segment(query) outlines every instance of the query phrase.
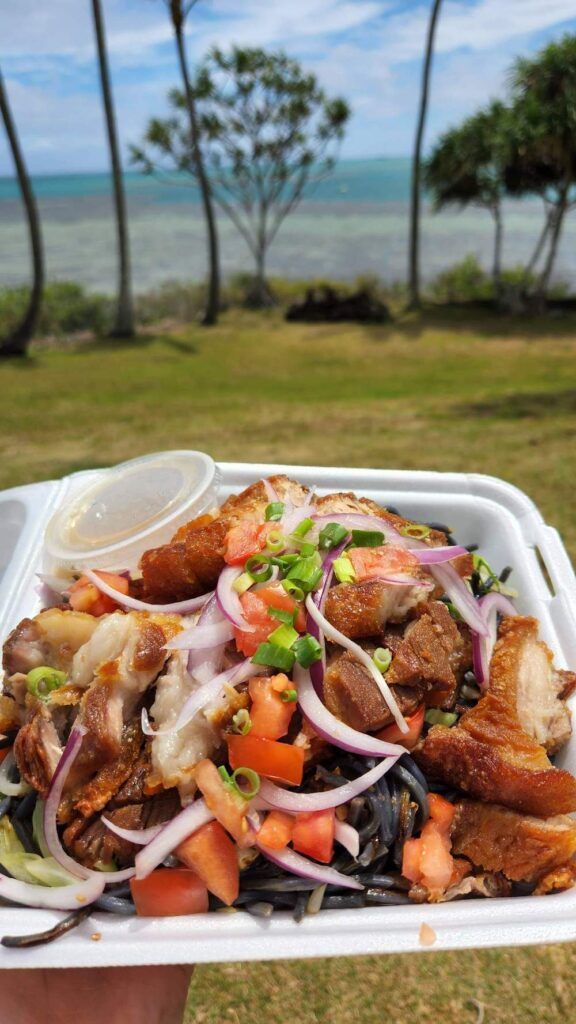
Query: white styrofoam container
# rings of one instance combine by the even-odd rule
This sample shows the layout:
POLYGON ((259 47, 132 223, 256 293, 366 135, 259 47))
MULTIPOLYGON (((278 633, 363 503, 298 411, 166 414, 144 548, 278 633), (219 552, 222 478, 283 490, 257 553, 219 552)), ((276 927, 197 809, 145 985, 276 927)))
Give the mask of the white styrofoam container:
MULTIPOLYGON (((276 914, 267 922, 243 913, 157 919, 120 918, 97 913, 67 936, 50 945, 26 950, 0 949, 0 968, 99 966, 253 960, 418 951, 420 924, 429 924, 437 935, 433 950, 545 943, 576 940, 576 891, 547 896, 463 901, 440 905, 385 907, 323 912, 296 924, 288 913, 276 914), (100 941, 91 941, 92 933, 101 933, 100 941)), ((557 531, 546 525, 532 501, 515 487, 495 478, 483 475, 235 464, 221 464, 223 497, 272 472, 285 472, 324 493, 334 490, 351 490, 397 508, 410 519, 448 523, 462 544, 478 543, 484 556, 497 567, 514 565, 513 584, 519 592, 518 611, 534 615, 541 621, 541 635, 553 650, 559 667, 576 666, 576 579, 557 531)), ((35 574, 41 566, 43 531, 50 516, 77 488, 98 475, 98 470, 51 482, 45 482, 0 492, 0 640, 23 617, 39 611, 35 574)), ((0 907, 0 935, 32 932, 47 928, 62 916, 50 911, 0 907)), ((576 735, 557 761, 576 774, 576 735)))

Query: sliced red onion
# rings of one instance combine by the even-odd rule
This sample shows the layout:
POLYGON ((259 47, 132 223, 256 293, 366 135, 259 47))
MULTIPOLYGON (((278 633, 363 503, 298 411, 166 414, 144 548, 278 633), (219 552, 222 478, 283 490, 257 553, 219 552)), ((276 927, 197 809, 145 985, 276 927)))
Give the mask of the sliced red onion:
POLYGON ((236 686, 255 675, 263 675, 267 671, 261 666, 254 665, 247 659, 239 665, 233 666, 192 692, 183 705, 173 725, 155 730, 151 726, 147 710, 143 707, 141 718, 142 731, 148 736, 169 735, 179 731, 185 727, 204 706, 217 699, 225 685, 236 686))
POLYGON ((65 593, 71 584, 72 580, 63 578, 58 576, 39 572, 36 575, 43 585, 46 587, 56 595, 61 596, 65 593))
POLYGON ((182 842, 195 832, 202 826, 213 819, 214 815, 208 808, 202 797, 187 806, 174 817, 135 857, 136 878, 141 879, 146 877, 182 842))
POLYGON ((498 592, 492 592, 479 599, 479 605, 487 627, 488 636, 481 636, 474 631, 472 635, 473 663, 474 673, 478 683, 482 688, 488 685, 490 664, 494 647, 497 637, 497 630, 498 614, 505 616, 513 616, 518 613, 511 601, 504 595, 498 592))
POLYGON ((269 501, 269 503, 278 502, 281 500, 279 497, 277 492, 268 478, 263 478, 262 481, 264 487, 269 501))
MULTIPOLYGON (((198 651, 190 650, 188 655, 187 670, 189 674, 201 684, 208 682, 216 676, 221 670, 226 643, 215 646, 211 649, 198 651)), ((205 626, 227 621, 219 609, 215 594, 203 608, 197 622, 197 626, 205 626)))
POLYGON ((452 546, 432 547, 425 547, 414 549, 414 553, 422 565, 431 565, 446 562, 460 556, 469 554, 467 548, 457 545, 452 546))
POLYGON ((373 660, 361 647, 338 630, 325 618, 316 606, 310 593, 306 599, 306 606, 310 614, 326 637, 353 653, 357 660, 361 662, 371 674, 379 689, 401 732, 408 732, 408 728, 392 692, 381 673, 376 666, 373 660))
POLYGON ((354 827, 347 823, 336 818, 335 823, 335 838, 338 843, 343 846, 354 859, 358 857, 360 846, 360 839, 359 832, 354 827))
POLYGON ((85 906, 94 902, 104 892, 105 884, 104 877, 99 877, 99 872, 91 872, 90 878, 73 884, 53 887, 30 884, 0 875, 0 897, 30 907, 61 910, 78 910, 85 906))
POLYGON ((101 816, 102 823, 111 831, 116 835, 125 840, 136 845, 146 845, 160 833, 165 826, 161 824, 140 830, 122 828, 114 823, 104 816, 101 816))
POLYGON ((196 611, 204 606, 213 595, 213 591, 197 597, 167 604, 153 604, 141 601, 130 596, 122 594, 110 586, 104 581, 92 570, 85 570, 84 575, 103 593, 111 598, 123 607, 132 610, 154 613, 179 614, 187 614, 196 611))
POLYGON ((233 625, 246 632, 253 632, 254 628, 245 620, 239 596, 233 589, 233 584, 244 571, 242 567, 228 566, 220 573, 216 590, 216 597, 220 610, 233 625))
POLYGON ((382 758, 398 758, 407 752, 403 746, 386 742, 368 734, 357 731, 335 717, 326 707, 317 695, 311 680, 309 671, 297 665, 292 674, 298 690, 298 702, 302 712, 316 733, 334 746, 361 755, 382 758))
MULTIPOLYGON (((349 540, 348 535, 341 543, 329 551, 323 561, 323 578, 320 586, 313 594, 314 603, 323 615, 326 598, 333 578, 333 563, 342 554, 349 540)), ((306 629, 319 643, 322 649, 322 657, 311 665, 310 670, 312 681, 318 695, 322 698, 324 676, 326 668, 326 656, 324 636, 315 620, 307 612, 306 621, 306 629)))
POLYGON ((234 635, 234 628, 229 620, 218 623, 205 625, 196 624, 173 637, 165 646, 167 650, 200 650, 204 651, 221 645, 232 639, 234 635))
POLYGON ((376 572, 365 577, 366 581, 375 580, 379 580, 387 584, 395 586, 407 586, 418 587, 424 590, 429 590, 433 588, 433 583, 426 579, 404 575, 386 575, 376 572))
MULTIPOLYGON (((377 782, 393 765, 397 759, 398 755, 387 757, 369 771, 354 780, 324 792, 306 793, 287 791, 265 779, 261 780, 259 794, 266 802, 272 808, 292 813, 311 812, 325 810, 345 804, 377 782)), ((397 748, 404 753, 403 748, 397 748)))
POLYGON ((257 843, 258 848, 266 858, 287 871, 300 877, 311 879, 323 884, 329 884, 357 890, 363 890, 364 886, 355 879, 328 866, 318 864, 300 855, 288 847, 281 850, 273 850, 257 843))
POLYGON ((50 853, 60 865, 76 877, 84 879, 99 879, 102 883, 102 889, 106 883, 115 883, 131 878, 134 874, 133 868, 112 872, 93 871, 78 863, 66 853, 60 842, 57 825, 57 813, 63 790, 71 768, 79 752, 84 737, 88 731, 83 724, 74 724, 51 781, 49 791, 44 805, 43 824, 45 840, 50 853))
POLYGON ((15 764, 14 754, 11 749, 0 766, 0 793, 7 796, 21 797, 32 791, 32 787, 23 778, 18 783, 10 781, 9 776, 15 764))

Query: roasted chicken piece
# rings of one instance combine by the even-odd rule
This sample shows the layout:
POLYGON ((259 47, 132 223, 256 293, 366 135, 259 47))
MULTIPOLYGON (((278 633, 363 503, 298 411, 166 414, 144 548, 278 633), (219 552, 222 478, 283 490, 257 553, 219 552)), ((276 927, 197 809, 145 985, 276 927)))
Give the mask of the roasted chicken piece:
POLYGON ((576 780, 570 773, 552 766, 543 747, 521 725, 518 716, 518 676, 515 659, 518 655, 518 638, 526 631, 532 636, 532 621, 515 618, 508 621, 496 645, 492 660, 489 690, 472 709, 466 712, 453 729, 441 725, 433 726, 415 756, 426 775, 461 789, 486 802, 496 802, 525 813, 544 817, 576 810, 576 780))
POLYGON ((576 686, 576 673, 555 671, 552 652, 538 637, 538 621, 530 617, 511 617, 503 620, 499 632, 500 640, 495 647, 490 670, 490 692, 508 703, 525 731, 549 752, 553 753, 566 743, 571 734, 571 716, 564 699, 576 686))
MULTIPOLYGON (((502 873, 512 881, 536 882, 557 869, 568 865, 576 852, 576 822, 566 815, 556 815, 545 820, 535 817, 523 815, 496 804, 483 804, 465 799, 458 804, 452 827, 452 853, 466 857, 475 865, 489 871, 502 873)), ((557 884, 562 888, 561 877, 557 873, 557 884)))

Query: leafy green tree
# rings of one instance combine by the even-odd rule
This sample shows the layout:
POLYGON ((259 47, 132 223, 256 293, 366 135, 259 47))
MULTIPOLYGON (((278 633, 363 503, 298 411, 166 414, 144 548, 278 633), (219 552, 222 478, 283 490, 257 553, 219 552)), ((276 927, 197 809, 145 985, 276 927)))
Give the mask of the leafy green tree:
MULTIPOLYGON (((305 189, 329 173, 334 164, 336 147, 342 138, 351 111, 343 98, 328 99, 314 75, 304 72, 299 63, 282 53, 268 53, 261 49, 234 47, 228 54, 214 48, 202 66, 192 87, 198 109, 200 141, 214 198, 240 232, 255 260, 254 304, 265 305, 272 301, 266 278, 266 255, 283 221, 302 199, 305 189)), ((183 118, 187 98, 178 90, 172 90, 169 97, 173 115, 168 119, 150 121, 141 147, 133 149, 133 159, 144 171, 175 170, 197 175, 191 149, 189 129, 183 118)))
POLYGON ((33 281, 28 303, 20 323, 9 333, 8 337, 0 341, 0 356, 21 356, 25 355, 39 318, 44 284, 44 257, 40 221, 35 197, 20 144, 3 78, 0 71, 0 115, 4 124, 16 171, 19 186, 28 222, 33 271, 33 281))
POLYGON ((409 278, 408 282, 409 306, 414 309, 419 308, 421 303, 420 292, 420 220, 422 151, 428 104, 435 34, 442 0, 433 0, 428 25, 424 62, 422 73, 419 109, 412 164, 409 244, 409 278))
POLYGON ((509 154, 508 138, 509 124, 509 110, 501 103, 495 100, 487 108, 468 118, 458 126, 444 133, 437 142, 424 167, 424 182, 432 195, 435 209, 440 210, 449 206, 465 207, 473 205, 486 209, 494 219, 495 231, 492 276, 495 297, 500 293, 502 264, 501 257, 503 237, 502 200, 505 193, 505 170, 509 154))

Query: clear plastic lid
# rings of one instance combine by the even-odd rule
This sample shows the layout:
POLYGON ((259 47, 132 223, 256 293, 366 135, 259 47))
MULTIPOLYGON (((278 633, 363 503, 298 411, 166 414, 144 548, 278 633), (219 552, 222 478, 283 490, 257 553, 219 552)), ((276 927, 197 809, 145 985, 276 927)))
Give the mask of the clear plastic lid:
POLYGON ((100 473, 63 505, 49 522, 45 537, 46 559, 52 571, 94 568, 135 569, 142 551, 168 542, 181 525, 200 515, 216 504, 220 474, 213 460, 206 454, 194 451, 169 451, 152 454, 126 462, 100 473))

